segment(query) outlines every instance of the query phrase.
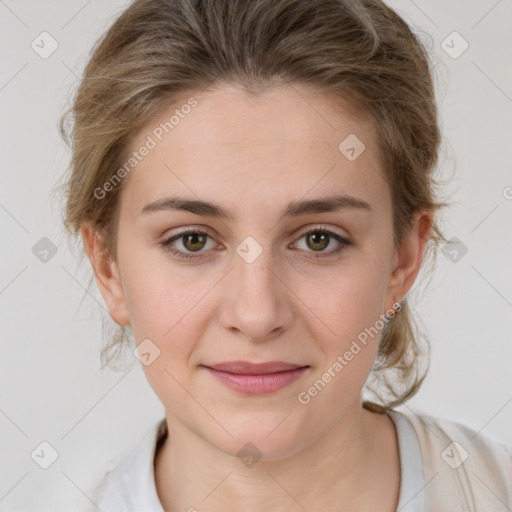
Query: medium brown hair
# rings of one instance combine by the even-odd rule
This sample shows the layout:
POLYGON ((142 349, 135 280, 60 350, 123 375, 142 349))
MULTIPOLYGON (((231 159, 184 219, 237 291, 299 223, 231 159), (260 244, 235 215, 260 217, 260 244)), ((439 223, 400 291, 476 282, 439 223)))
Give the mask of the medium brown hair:
MULTIPOLYGON (((103 185, 124 162, 131 138, 157 113, 185 95, 223 83, 233 84, 250 94, 257 94, 274 85, 295 84, 311 87, 341 101, 348 101, 372 119, 392 197, 395 247, 409 231, 413 214, 423 209, 435 211, 445 205, 436 201, 435 173, 441 136, 438 124, 431 63, 424 46, 399 15, 379 0, 135 0, 117 19, 95 46, 71 107, 61 120, 61 131, 66 140, 71 140, 72 157, 65 187, 64 225, 69 233, 76 236, 84 222, 91 222, 99 231, 104 250, 115 259, 119 196, 126 179, 101 199, 96 198, 94 191, 103 185), (71 114, 69 130, 64 124, 71 114)), ((420 364, 428 350, 428 340, 422 350, 418 331, 405 298, 401 311, 392 317, 384 328, 371 378, 366 387, 385 406, 392 407, 404 402, 418 391, 428 369, 420 364)), ((102 352, 103 365, 112 363, 114 352, 129 341, 126 329, 121 327, 102 352)), ((424 258, 434 257, 440 241, 444 239, 435 216, 424 258)), ((378 409, 370 401, 364 407, 378 409)))

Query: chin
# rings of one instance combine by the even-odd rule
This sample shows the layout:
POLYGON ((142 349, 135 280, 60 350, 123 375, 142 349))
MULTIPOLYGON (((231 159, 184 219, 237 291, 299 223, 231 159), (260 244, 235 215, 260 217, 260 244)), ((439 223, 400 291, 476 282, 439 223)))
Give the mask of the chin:
MULTIPOLYGON (((229 437, 227 434, 215 439, 211 439, 211 430, 206 439, 212 444, 224 452, 238 458, 243 462, 247 457, 249 461, 265 460, 269 461, 286 459, 301 450, 305 443, 304 433, 305 429, 288 421, 290 417, 283 421, 286 415, 273 413, 264 418, 261 412, 257 420, 253 414, 224 423, 233 437, 229 437)), ((249 468, 251 464, 246 464, 249 468)))

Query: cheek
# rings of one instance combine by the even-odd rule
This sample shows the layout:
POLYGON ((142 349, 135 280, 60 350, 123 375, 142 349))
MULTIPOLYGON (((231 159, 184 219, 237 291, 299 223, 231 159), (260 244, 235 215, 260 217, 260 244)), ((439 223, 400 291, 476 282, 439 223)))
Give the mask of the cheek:
POLYGON ((317 288, 318 280, 312 280, 306 284, 302 292, 303 296, 308 297, 307 304, 311 306, 314 315, 309 315, 311 319, 309 323, 311 334, 322 353, 321 362, 303 388, 298 398, 311 416, 322 415, 335 404, 334 416, 342 415, 354 400, 358 399, 374 363, 384 324, 380 317, 383 298, 383 286, 378 287, 378 272, 372 273, 366 266, 366 272, 356 272, 354 268, 350 273, 337 279, 326 280, 320 293, 317 288))
POLYGON ((150 250, 137 248, 137 244, 132 244, 128 242, 123 245, 124 258, 120 257, 120 265, 122 270, 126 307, 127 305, 131 325, 136 341, 146 338, 158 340, 171 336, 180 330, 180 325, 184 319, 193 314, 196 306, 208 288, 207 284, 204 279, 197 279, 191 280, 187 269, 182 269, 177 264, 172 265, 165 256, 163 249, 155 248, 150 250))
POLYGON ((319 400, 315 399, 318 406, 325 401, 335 400, 341 404, 339 398, 342 394, 347 399, 358 394, 369 374, 374 363, 384 323, 380 315, 384 312, 383 305, 385 301, 387 286, 387 263, 384 257, 377 257, 375 251, 360 251, 330 273, 318 273, 296 281, 295 286, 298 295, 305 298, 304 302, 309 307, 304 309, 311 335, 322 354, 322 360, 310 384, 318 383, 317 389, 328 388, 319 400))
MULTIPOLYGON (((215 307, 211 300, 211 290, 219 280, 222 274, 199 272, 199 267, 189 268, 171 263, 161 254, 138 251, 136 247, 126 247, 129 257, 122 261, 123 278, 126 303, 132 331, 137 344, 146 339, 151 340, 161 350, 155 369, 159 366, 173 372, 180 372, 182 379, 186 378, 186 372, 190 357, 212 317, 215 307)), ((153 364, 146 371, 153 372, 153 364)))
POLYGON ((309 316, 318 319, 314 323, 324 334, 321 338, 333 340, 332 349, 339 348, 357 336, 361 331, 374 325, 380 314, 384 312, 383 306, 386 295, 386 276, 384 264, 365 262, 362 258, 355 264, 349 264, 340 267, 332 272, 319 275, 309 275, 307 279, 302 276, 296 283, 294 287, 299 297, 304 297, 304 303, 311 312, 309 316))
POLYGON ((192 356, 211 316, 211 308, 204 298, 212 284, 208 282, 181 277, 167 269, 152 265, 145 271, 133 268, 126 289, 131 326, 136 343, 151 341, 149 345, 158 355, 149 365, 142 366, 150 385, 164 404, 171 404, 179 410, 190 407, 182 387, 190 388, 192 356))

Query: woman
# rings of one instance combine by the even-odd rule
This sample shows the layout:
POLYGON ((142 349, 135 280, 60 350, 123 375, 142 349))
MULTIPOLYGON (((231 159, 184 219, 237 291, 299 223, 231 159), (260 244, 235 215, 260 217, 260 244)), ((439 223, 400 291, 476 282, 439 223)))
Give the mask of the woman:
POLYGON ((442 236, 435 216, 444 203, 436 200, 434 173, 441 140, 429 61, 425 50, 403 20, 381 1, 303 0, 138 0, 129 5, 96 46, 73 104, 72 154, 65 222, 71 233, 80 234, 110 315, 122 329, 104 353, 132 341, 151 387, 165 407, 165 417, 148 434, 136 452, 110 472, 97 496, 100 510, 211 511, 229 510, 388 511, 509 510, 512 505, 512 465, 510 448, 462 424, 393 409, 416 394, 426 374, 407 296, 428 253, 433 256, 442 236))

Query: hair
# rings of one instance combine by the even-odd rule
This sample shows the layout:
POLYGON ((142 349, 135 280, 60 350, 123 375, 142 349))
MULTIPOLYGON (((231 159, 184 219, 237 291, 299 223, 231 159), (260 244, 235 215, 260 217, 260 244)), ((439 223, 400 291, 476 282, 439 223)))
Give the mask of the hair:
MULTIPOLYGON (((159 112, 188 94, 223 84, 235 85, 247 94, 261 94, 270 87, 289 84, 305 86, 355 106, 360 113, 370 115, 392 197, 394 241, 396 248, 411 229, 413 214, 423 209, 434 212, 447 204, 436 201, 435 173, 441 139, 433 83, 433 71, 426 48, 398 14, 379 0, 135 0, 120 15, 95 45, 72 103, 60 120, 61 134, 72 149, 70 168, 64 187, 65 205, 63 222, 68 234, 77 237, 83 223, 90 222, 101 235, 100 241, 106 253, 116 259, 119 195, 126 184, 126 178, 99 200, 95 194, 125 162, 132 137, 159 112)), ((387 321, 383 330, 375 363, 366 387, 381 404, 364 400, 363 406, 371 410, 402 404, 418 391, 428 371, 428 364, 422 369, 422 360, 429 350, 428 339, 422 349, 418 330, 405 297, 399 313, 387 321)), ((102 365, 111 366, 120 347, 129 341, 128 330, 121 326, 102 349, 102 365)), ((435 214, 423 259, 435 258, 439 243, 445 240, 435 214)))

